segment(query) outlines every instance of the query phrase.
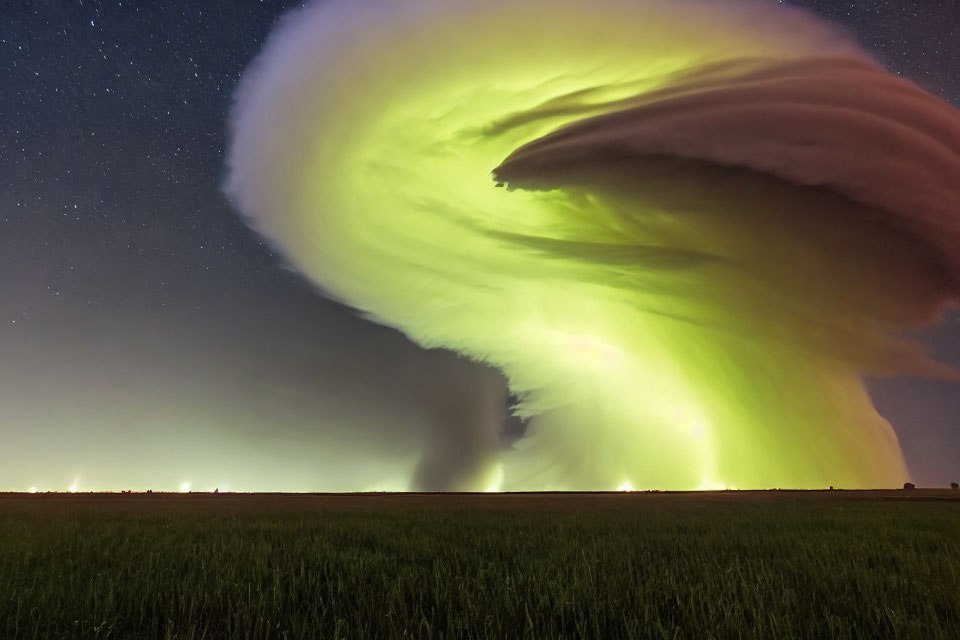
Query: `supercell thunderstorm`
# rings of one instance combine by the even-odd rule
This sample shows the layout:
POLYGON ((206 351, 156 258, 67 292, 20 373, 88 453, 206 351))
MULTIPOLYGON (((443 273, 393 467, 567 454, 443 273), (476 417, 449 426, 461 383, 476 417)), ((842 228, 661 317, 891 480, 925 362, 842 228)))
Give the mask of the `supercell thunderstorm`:
POLYGON ((766 2, 593 0, 319 2, 285 15, 240 84, 232 117, 227 192, 252 225, 325 292, 426 346, 448 348, 502 370, 529 426, 524 437, 505 453, 487 444, 443 488, 457 489, 611 489, 623 485, 659 489, 894 486, 908 478, 895 433, 874 408, 861 382, 866 375, 956 376, 902 336, 904 331, 936 320, 960 290, 960 113, 881 67, 840 31, 798 11, 766 2))

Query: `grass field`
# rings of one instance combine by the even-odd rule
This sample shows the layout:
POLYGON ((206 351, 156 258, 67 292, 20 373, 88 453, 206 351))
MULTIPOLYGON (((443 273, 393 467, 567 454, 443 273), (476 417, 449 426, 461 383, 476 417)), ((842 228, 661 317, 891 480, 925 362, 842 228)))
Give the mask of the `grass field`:
POLYGON ((709 494, 311 495, 53 495, 0 494, 0 638, 818 638, 903 638, 957 640, 960 636, 960 491, 883 492, 728 492, 709 494))

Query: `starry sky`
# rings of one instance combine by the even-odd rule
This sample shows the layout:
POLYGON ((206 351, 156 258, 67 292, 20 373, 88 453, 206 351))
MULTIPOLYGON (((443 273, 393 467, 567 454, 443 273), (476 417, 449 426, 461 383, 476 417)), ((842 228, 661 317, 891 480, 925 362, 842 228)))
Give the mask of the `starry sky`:
MULTIPOLYGON (((502 384, 495 374, 447 353, 421 350, 393 331, 369 323, 321 296, 242 223, 222 193, 226 117, 235 85, 281 12, 299 2, 239 0, 231 3, 195 1, 4 0, 0 36, 0 489, 169 489, 332 490, 398 488, 404 484, 428 430, 469 418, 479 402, 503 398, 502 384)), ((793 1, 845 26, 891 69, 960 107, 960 3, 956 0, 793 1)), ((908 379, 870 381, 875 404, 897 429, 912 475, 919 484, 942 485, 960 476, 960 389, 945 383, 908 379)), ((923 340, 940 359, 960 366, 960 314, 951 313, 945 325, 922 333, 923 340)))

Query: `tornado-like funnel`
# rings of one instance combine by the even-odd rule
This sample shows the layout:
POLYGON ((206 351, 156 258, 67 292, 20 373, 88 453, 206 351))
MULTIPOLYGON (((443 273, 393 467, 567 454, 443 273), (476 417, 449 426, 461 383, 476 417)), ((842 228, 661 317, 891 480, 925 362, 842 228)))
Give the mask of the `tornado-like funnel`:
POLYGON ((429 347, 442 346, 501 369, 530 423, 527 435, 498 463, 485 454, 476 489, 498 476, 506 489, 739 488, 899 485, 908 477, 894 431, 875 411, 862 383, 863 375, 955 375, 901 336, 903 331, 935 320, 960 289, 960 113, 880 66, 838 30, 804 13, 771 3, 596 0, 381 1, 316 3, 286 15, 240 83, 232 116, 227 192, 256 228, 324 291, 429 347))

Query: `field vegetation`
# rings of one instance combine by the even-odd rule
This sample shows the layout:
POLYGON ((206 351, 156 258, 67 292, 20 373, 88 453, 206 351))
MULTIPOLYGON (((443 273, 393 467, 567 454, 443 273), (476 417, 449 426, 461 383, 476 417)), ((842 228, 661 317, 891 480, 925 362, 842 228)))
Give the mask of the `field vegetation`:
POLYGON ((184 639, 353 638, 672 638, 899 638, 949 640, 960 638, 960 494, 957 490, 884 492, 726 492, 711 494, 313 495, 163 494, 0 496, 0 638, 174 638, 184 639))

